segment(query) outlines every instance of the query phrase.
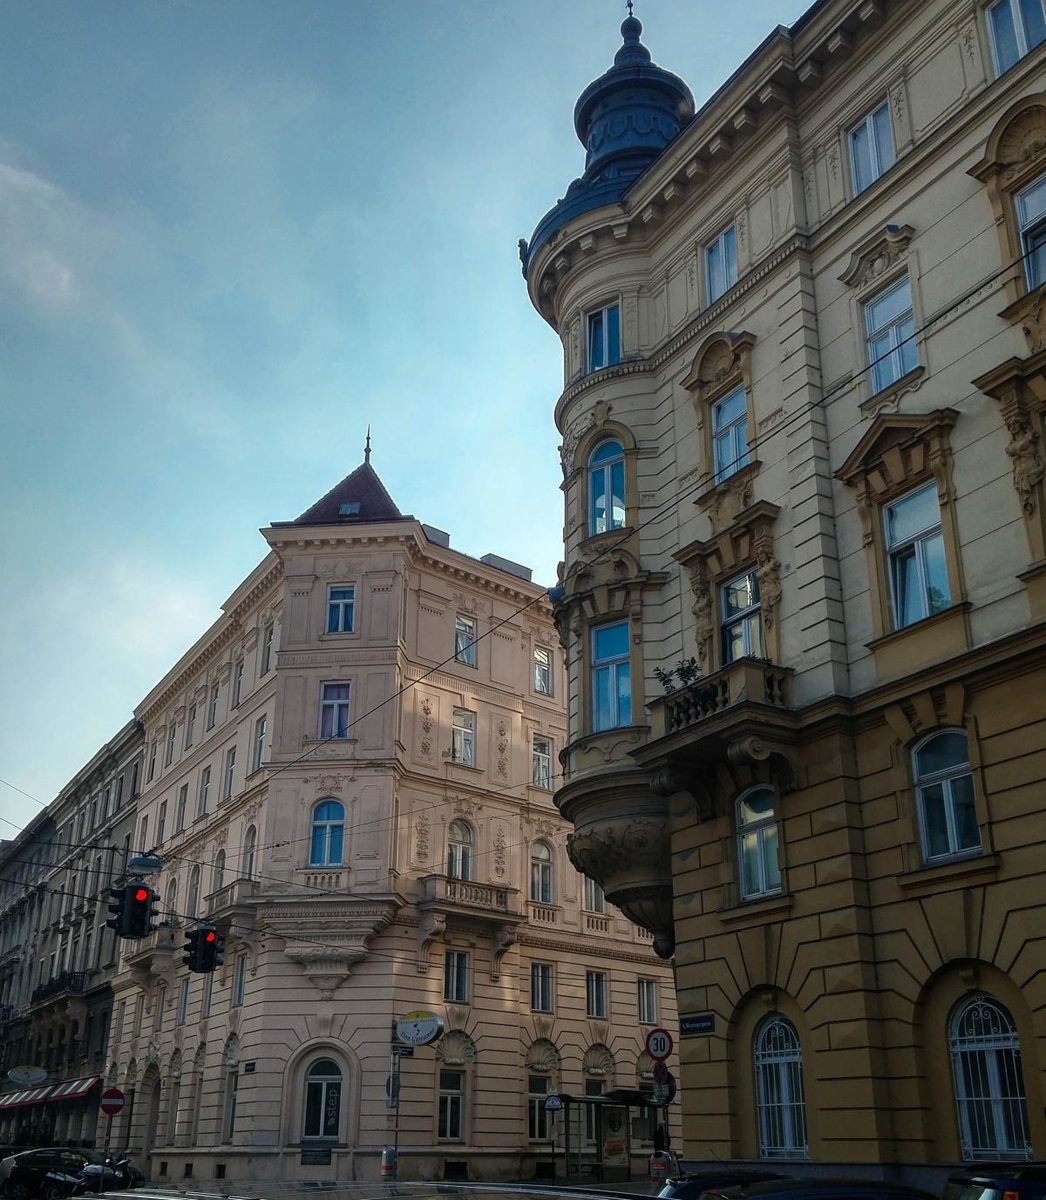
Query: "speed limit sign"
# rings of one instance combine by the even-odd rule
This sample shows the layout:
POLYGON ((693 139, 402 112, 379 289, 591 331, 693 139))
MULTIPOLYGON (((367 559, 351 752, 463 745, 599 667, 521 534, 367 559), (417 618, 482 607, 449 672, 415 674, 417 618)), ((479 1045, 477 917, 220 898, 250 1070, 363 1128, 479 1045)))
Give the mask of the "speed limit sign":
POLYGON ((663 1028, 655 1028, 648 1033, 645 1045, 646 1051, 650 1058, 656 1061, 662 1061, 668 1058, 673 1048, 673 1040, 669 1031, 663 1028))

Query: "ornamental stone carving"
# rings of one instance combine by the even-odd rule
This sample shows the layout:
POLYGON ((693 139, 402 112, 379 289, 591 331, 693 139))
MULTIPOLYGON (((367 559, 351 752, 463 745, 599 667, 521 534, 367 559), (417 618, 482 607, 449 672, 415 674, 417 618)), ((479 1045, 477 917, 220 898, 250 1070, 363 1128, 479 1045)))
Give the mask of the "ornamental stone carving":
POLYGON ((436 1042, 435 1053, 437 1059, 450 1066, 461 1066, 467 1064, 474 1064, 478 1058, 475 1044, 468 1034, 460 1030, 449 1030, 436 1042))
POLYGON ((429 855, 430 839, 430 822, 428 816, 422 812, 417 818, 414 825, 415 841, 415 859, 421 863, 427 863, 429 855))
POLYGON ((495 833, 493 841, 494 853, 494 873, 497 878, 504 878, 506 871, 507 839, 503 828, 498 827, 495 833))
POLYGON ((879 231, 864 241, 852 254, 846 269, 840 277, 840 281, 856 289, 861 289, 877 281, 907 256, 908 246, 914 234, 913 226, 888 224, 879 231))
POLYGON ((591 411, 583 414, 572 422, 568 428, 560 449, 561 464, 564 475, 569 475, 573 469, 574 459, 578 444, 588 431, 595 427, 596 421, 595 414, 591 411))

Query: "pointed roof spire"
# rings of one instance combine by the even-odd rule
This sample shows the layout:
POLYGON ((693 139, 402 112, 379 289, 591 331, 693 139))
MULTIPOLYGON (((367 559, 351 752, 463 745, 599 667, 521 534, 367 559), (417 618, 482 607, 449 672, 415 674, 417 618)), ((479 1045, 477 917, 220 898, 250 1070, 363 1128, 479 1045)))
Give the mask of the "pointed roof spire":
POLYGON ((371 446, 371 428, 369 423, 368 425, 365 445, 364 464, 368 466, 370 462, 371 446))
POLYGON ((363 462, 330 491, 292 522, 274 522, 273 524, 313 525, 347 523, 363 523, 407 519, 397 506, 370 464, 371 446, 371 433, 368 425, 363 462))

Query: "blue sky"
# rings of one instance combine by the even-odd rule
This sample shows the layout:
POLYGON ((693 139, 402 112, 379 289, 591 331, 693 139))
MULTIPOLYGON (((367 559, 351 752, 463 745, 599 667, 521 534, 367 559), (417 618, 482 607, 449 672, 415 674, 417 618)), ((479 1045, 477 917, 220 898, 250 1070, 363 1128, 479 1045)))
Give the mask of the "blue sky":
MULTIPOLYGON (((562 386, 559 341, 529 306, 516 247, 585 165, 572 129, 573 102, 586 84, 611 65, 625 6, 612 0, 37 0, 5 5, 0 62, 0 492, 7 520, 0 599, 0 838, 30 818, 125 721, 145 693, 218 614, 218 606, 265 553, 259 527, 296 516, 360 462, 367 423, 373 425, 373 463, 401 509, 451 532, 454 547, 477 556, 491 551, 532 566, 539 582, 553 583, 563 520, 552 408, 562 386)), ((807 5, 786 0, 747 0, 730 8, 712 0, 636 0, 654 60, 683 76, 701 103, 777 23, 792 24, 807 5)))

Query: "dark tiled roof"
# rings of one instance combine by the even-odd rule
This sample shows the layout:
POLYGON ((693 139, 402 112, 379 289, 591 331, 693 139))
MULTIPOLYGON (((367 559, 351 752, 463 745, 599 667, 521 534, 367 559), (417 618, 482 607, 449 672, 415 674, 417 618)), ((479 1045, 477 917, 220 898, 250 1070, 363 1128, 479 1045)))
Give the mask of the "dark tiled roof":
POLYGON ((330 491, 290 524, 297 525, 352 524, 399 520, 405 518, 368 462, 364 462, 330 491), (357 511, 348 511, 357 505, 357 511))

